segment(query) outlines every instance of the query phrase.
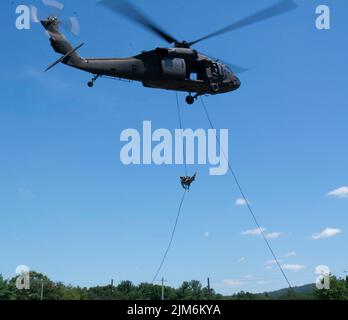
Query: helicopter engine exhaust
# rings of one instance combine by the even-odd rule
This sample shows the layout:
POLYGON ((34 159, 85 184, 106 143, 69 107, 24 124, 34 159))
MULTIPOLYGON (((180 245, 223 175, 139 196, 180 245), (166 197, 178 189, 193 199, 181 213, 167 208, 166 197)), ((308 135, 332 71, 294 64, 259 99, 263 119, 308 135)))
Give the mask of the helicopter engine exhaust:
POLYGON ((156 51, 156 55, 166 58, 177 58, 189 60, 196 60, 198 57, 197 51, 193 49, 187 48, 156 48, 155 53, 156 51))

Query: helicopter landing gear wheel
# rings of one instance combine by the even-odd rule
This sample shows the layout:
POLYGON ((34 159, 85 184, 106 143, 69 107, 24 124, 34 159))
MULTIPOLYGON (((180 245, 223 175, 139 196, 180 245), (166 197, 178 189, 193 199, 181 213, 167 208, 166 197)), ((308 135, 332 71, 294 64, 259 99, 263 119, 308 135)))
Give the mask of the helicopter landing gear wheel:
POLYGON ((99 75, 94 76, 87 84, 88 84, 88 87, 92 88, 94 86, 94 82, 101 76, 99 75))
POLYGON ((192 105, 198 97, 200 95, 198 92, 196 95, 192 96, 190 92, 189 94, 186 98, 186 101, 188 105, 192 105))
POLYGON ((188 105, 192 105, 194 103, 195 99, 193 96, 189 95, 186 97, 186 102, 188 105))

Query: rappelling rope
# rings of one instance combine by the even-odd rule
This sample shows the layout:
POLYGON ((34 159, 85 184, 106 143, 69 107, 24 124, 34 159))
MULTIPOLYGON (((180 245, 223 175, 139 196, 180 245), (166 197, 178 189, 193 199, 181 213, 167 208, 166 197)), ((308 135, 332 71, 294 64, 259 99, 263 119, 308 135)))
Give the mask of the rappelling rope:
MULTIPOLYGON (((220 150, 228 163, 228 167, 242 196, 253 219, 268 248, 281 272, 289 287, 291 289, 292 287, 283 269, 268 240, 264 232, 264 229, 262 229, 250 204, 243 190, 235 172, 232 167, 228 158, 224 150, 220 150)), ((203 99, 202 100, 202 96, 200 99, 209 123, 212 129, 215 130, 207 109, 203 99)), ((219 137, 216 135, 216 131, 214 131, 215 133, 216 139, 220 149, 221 149, 221 145, 219 137)))
MULTIPOLYGON (((181 114, 180 106, 179 104, 178 93, 176 90, 176 102, 178 114, 179 123, 181 131, 182 129, 183 131, 183 122, 181 114)), ((185 176, 189 175, 188 174, 187 166, 186 162, 186 158, 184 162, 185 168, 185 176)))
MULTIPOLYGON (((154 277, 153 278, 152 282, 153 284, 156 280, 164 264, 166 258, 171 247, 174 237, 178 223, 181 212, 181 211, 187 190, 185 188, 185 190, 181 199, 178 209, 175 222, 172 231, 170 240, 163 256, 160 264, 154 277)), ((178 117, 180 128, 182 131, 183 129, 183 123, 180 108, 178 96, 178 92, 176 92, 176 103, 177 107, 178 117)), ((185 174, 187 177, 187 169, 186 158, 184 162, 185 166, 185 174)))
POLYGON ((185 190, 181 199, 177 213, 175 222, 173 228, 170 240, 164 254, 160 264, 154 277, 153 278, 152 282, 153 284, 156 280, 162 268, 168 253, 172 244, 174 238, 175 232, 177 227, 183 204, 187 191, 185 190))

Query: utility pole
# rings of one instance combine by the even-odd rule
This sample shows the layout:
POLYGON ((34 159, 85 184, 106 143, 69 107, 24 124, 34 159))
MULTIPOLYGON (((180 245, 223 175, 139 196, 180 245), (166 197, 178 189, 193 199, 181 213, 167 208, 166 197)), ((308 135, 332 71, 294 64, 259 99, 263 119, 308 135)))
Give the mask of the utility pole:
POLYGON ((164 277, 162 277, 161 282, 162 286, 161 284, 162 288, 161 293, 161 299, 163 302, 164 298, 164 280, 165 282, 164 277))
POLYGON ((43 298, 44 284, 44 280, 41 280, 41 290, 40 299, 42 302, 43 298))
POLYGON ((211 292, 210 283, 210 279, 208 276, 207 280, 208 292, 208 297, 210 300, 211 296, 211 292))
POLYGON ((110 300, 113 300, 113 296, 114 286, 114 279, 111 279, 111 289, 110 296, 110 300))

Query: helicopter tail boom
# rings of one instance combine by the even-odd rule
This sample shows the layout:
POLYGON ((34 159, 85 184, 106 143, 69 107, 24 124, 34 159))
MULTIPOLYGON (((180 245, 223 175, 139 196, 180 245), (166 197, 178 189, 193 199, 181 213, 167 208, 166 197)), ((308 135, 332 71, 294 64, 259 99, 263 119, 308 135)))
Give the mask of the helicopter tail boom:
POLYGON ((83 43, 81 44, 75 48, 70 51, 66 54, 60 58, 48 67, 45 71, 48 71, 57 65, 57 64, 62 63, 66 60, 70 58, 72 54, 73 54, 80 48, 85 44, 83 43))
POLYGON ((67 39, 59 30, 59 26, 60 22, 56 17, 51 16, 46 19, 41 21, 41 23, 49 35, 50 37, 50 41, 51 45, 55 52, 64 55, 62 57, 46 69, 46 71, 50 69, 59 63, 62 63, 77 67, 81 64, 81 58, 77 51, 82 45, 82 44, 75 48, 74 49, 67 39))

